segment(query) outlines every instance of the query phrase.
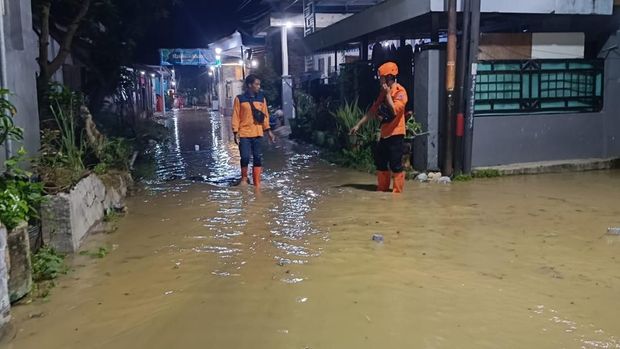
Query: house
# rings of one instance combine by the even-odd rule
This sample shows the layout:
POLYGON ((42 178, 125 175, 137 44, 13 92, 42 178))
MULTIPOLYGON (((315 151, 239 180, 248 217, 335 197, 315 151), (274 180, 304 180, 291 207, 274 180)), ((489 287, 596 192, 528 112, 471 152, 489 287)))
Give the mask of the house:
MULTIPOLYGON (((481 37, 476 92, 472 158, 473 167, 478 167, 582 159, 620 159, 620 99, 614 98, 620 94, 620 11, 611 0, 558 1, 552 0, 530 0, 524 1, 482 0, 481 37)), ((445 119, 445 47, 442 43, 447 24, 446 3, 442 0, 388 0, 366 8, 326 27, 306 34, 303 42, 312 55, 331 54, 359 46, 358 60, 378 62, 369 48, 392 47, 391 51, 406 51, 413 58, 400 61, 405 73, 401 78, 412 80, 410 92, 416 117, 429 132, 428 137, 416 143, 418 170, 438 170, 443 154, 443 123, 445 119)), ((462 10, 462 1, 458 1, 458 8, 462 10)))

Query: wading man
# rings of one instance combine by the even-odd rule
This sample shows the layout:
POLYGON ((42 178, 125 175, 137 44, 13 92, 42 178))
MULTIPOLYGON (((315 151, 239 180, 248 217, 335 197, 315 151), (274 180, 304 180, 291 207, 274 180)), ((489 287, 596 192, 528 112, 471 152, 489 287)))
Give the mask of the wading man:
POLYGON ((256 75, 249 75, 245 80, 245 90, 244 94, 237 96, 234 102, 232 121, 232 127, 235 142, 239 147, 241 158, 241 180, 240 185, 244 186, 249 184, 248 175, 248 168, 251 157, 253 166, 252 173, 254 186, 260 187, 262 168, 262 138, 266 132, 271 142, 275 142, 275 137, 270 128, 268 107, 267 102, 261 91, 261 81, 256 75))
POLYGON ((398 67, 395 63, 389 62, 379 67, 378 72, 380 80, 381 90, 377 99, 368 112, 351 130, 351 134, 355 134, 364 123, 373 118, 377 118, 381 123, 381 136, 375 154, 375 163, 377 170, 377 191, 389 191, 392 177, 394 178, 393 193, 400 193, 404 190, 405 176, 402 160, 404 143, 406 132, 405 110, 408 99, 407 92, 396 80, 398 73, 398 67))

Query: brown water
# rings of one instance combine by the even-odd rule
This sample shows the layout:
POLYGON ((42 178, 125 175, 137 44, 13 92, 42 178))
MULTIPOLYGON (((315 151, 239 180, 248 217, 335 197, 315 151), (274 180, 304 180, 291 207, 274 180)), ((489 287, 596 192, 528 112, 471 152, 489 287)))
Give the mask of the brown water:
POLYGON ((110 255, 97 261, 81 255, 73 260, 74 271, 61 279, 49 300, 14 308, 15 336, 5 347, 13 349, 40 348, 268 348, 620 348, 620 237, 604 235, 608 226, 620 226, 620 171, 504 178, 445 185, 407 183, 406 193, 400 197, 368 191, 375 180, 371 176, 337 168, 319 160, 315 154, 280 142, 276 147, 267 147, 265 188, 259 194, 250 188, 229 187, 237 173, 238 155, 221 118, 201 112, 177 113, 169 123, 176 136, 170 146, 158 149, 158 170, 138 195, 130 199, 130 212, 114 234, 94 236, 85 247, 113 246, 110 255), (370 241, 375 232, 384 235, 384 244, 370 241))

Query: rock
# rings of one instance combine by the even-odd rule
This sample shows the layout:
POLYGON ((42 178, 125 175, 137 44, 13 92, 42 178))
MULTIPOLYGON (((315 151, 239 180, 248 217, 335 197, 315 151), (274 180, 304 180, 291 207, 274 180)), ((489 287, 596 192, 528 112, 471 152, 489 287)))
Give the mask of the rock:
POLYGON ((427 174, 426 173, 422 173, 420 174, 416 177, 416 179, 417 181, 424 182, 428 181, 429 178, 427 174))
POLYGON ((10 260, 8 288, 9 290, 10 302, 13 303, 19 300, 25 296, 30 292, 32 285, 32 274, 31 255, 28 232, 28 225, 23 223, 8 233, 7 241, 9 249, 9 256, 10 260))
POLYGON ((384 242, 384 238, 383 235, 379 234, 373 234, 372 238, 372 242, 373 241, 380 243, 384 242))
POLYGON ((428 179, 433 182, 435 182, 439 180, 442 176, 443 175, 439 172, 432 172, 428 174, 428 179))
POLYGON ((438 183, 445 184, 450 184, 451 182, 451 178, 446 176, 444 176, 438 179, 438 183))

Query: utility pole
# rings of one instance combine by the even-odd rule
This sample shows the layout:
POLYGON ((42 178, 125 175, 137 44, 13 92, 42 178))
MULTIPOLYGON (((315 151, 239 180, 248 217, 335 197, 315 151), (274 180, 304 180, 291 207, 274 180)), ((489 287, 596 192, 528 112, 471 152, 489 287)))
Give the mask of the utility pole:
POLYGON ((289 119, 294 118, 293 90, 292 89, 292 78, 289 74, 289 65, 288 42, 288 29, 293 27, 288 21, 281 29, 282 66, 282 107, 285 117, 285 125, 289 124, 289 119))
POLYGON ((471 0, 463 0, 463 21, 461 45, 461 50, 458 64, 459 66, 458 72, 459 78, 458 82, 459 86, 458 110, 456 122, 456 136, 454 156, 455 174, 461 174, 463 171, 463 140, 465 124, 465 119, 466 97, 467 79, 469 75, 469 69, 468 58, 469 54, 470 32, 471 6, 471 0))
POLYGON ((166 114, 166 90, 164 85, 165 83, 163 66, 160 66, 160 84, 162 96, 162 101, 163 111, 164 117, 166 114))
POLYGON ((246 77, 246 69, 245 71, 246 63, 244 49, 243 45, 241 45, 241 54, 242 72, 242 76, 244 81, 246 77))
POLYGON ((468 93, 465 120, 464 145, 464 158, 463 163, 464 173, 470 174, 472 170, 473 137, 474 127, 475 101, 476 81, 478 62, 478 58, 480 31, 480 15, 481 0, 471 0, 471 28, 469 54, 470 72, 468 79, 467 90, 468 93))
POLYGON ((456 0, 448 0, 448 33, 447 54, 446 77, 447 107, 444 133, 445 131, 443 167, 443 174, 450 177, 453 173, 454 130, 455 108, 456 64, 457 56, 457 21, 456 0))

